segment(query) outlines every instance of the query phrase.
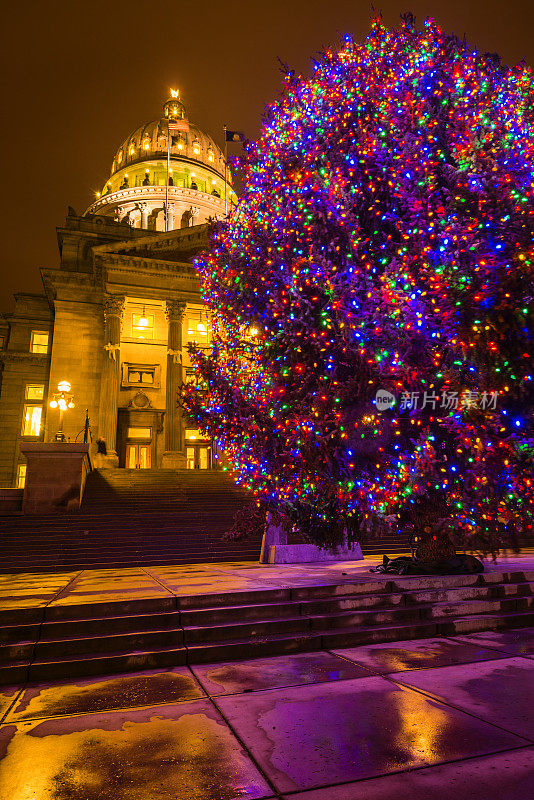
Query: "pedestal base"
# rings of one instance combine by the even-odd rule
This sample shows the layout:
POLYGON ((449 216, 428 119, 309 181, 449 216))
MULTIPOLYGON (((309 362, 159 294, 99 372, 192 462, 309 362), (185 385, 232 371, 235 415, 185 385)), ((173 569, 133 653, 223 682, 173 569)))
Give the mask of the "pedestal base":
POLYGON ((62 510, 78 510, 83 493, 86 477, 91 468, 89 457, 89 444, 79 444, 58 442, 40 443, 23 443, 20 450, 27 458, 26 480, 23 495, 22 510, 24 514, 35 514, 50 513, 62 510))
POLYGON ((163 453, 161 465, 161 469, 170 469, 181 470, 186 469, 186 459, 185 454, 178 451, 168 451, 163 453))
POLYGON ((114 469, 118 468, 119 464, 119 459, 117 453, 111 452, 106 454, 96 453, 92 459, 94 467, 100 469, 114 469))

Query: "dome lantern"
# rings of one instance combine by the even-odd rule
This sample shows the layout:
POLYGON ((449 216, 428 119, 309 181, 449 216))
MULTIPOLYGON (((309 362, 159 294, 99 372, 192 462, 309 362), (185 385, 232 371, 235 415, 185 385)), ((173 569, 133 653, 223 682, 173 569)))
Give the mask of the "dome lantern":
POLYGON ((171 120, 186 119, 186 115, 185 106, 179 98, 179 90, 170 89, 171 96, 165 103, 163 107, 163 113, 165 118, 171 120))

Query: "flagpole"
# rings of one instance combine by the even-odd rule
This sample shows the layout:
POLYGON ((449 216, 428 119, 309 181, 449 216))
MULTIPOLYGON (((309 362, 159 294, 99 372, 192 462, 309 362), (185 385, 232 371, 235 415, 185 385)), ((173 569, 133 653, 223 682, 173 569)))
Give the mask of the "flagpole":
POLYGON ((165 221, 165 231, 168 232, 169 210, 169 186, 170 164, 170 117, 167 117, 168 128, 167 145, 167 173, 166 180, 165 221))
POLYGON ((225 218, 227 218, 227 191, 228 193, 227 184, 227 127, 225 124, 223 127, 224 131, 225 151, 225 184, 224 188, 225 206, 225 218))

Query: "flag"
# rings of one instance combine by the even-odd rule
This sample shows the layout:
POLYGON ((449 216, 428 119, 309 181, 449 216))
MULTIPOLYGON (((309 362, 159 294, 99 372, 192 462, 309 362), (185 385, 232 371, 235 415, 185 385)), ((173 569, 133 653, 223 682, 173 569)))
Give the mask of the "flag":
POLYGON ((189 132, 189 125, 188 121, 184 119, 174 120, 168 119, 168 129, 171 134, 175 134, 182 131, 189 132))
POLYGON ((243 132, 226 130, 226 142, 243 142, 245 139, 245 135, 243 132))

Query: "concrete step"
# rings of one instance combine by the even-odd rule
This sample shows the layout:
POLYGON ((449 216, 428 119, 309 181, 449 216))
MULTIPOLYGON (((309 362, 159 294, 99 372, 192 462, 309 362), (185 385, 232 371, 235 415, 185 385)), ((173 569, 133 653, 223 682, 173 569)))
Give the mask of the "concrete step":
MULTIPOLYGON (((186 664, 186 647, 164 647, 150 651, 135 651, 127 653, 108 653, 104 655, 67 659, 59 661, 35 661, 27 665, 26 673, 30 682, 37 682, 53 680, 60 678, 73 678, 159 668, 172 667, 186 664)), ((0 669, 0 681, 3 676, 0 669)))
POLYGON ((150 650, 164 648, 181 648, 184 640, 182 628, 176 629, 153 630, 147 631, 95 636, 84 638, 64 638, 60 640, 47 640, 41 639, 35 646, 35 660, 39 661, 58 660, 66 660, 70 657, 82 654, 128 653, 140 650, 150 650))
POLYGON ((42 609, 29 608, 11 609, 3 618, 4 626, 0 630, 0 682, 34 681, 203 662, 351 646, 361 644, 534 625, 533 573, 505 572, 470 576, 418 576, 337 584, 322 584, 284 589, 265 589, 175 597, 169 596, 112 601, 96 600, 92 603, 61 602, 42 609))

